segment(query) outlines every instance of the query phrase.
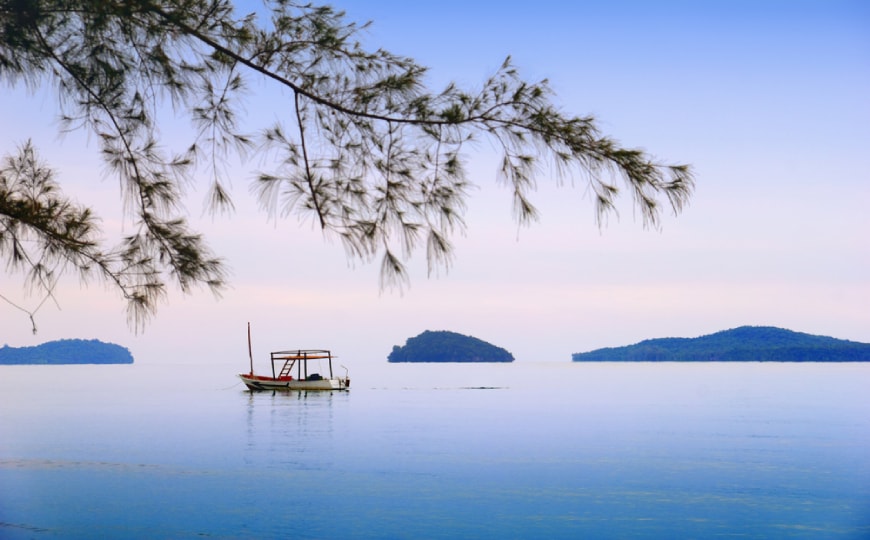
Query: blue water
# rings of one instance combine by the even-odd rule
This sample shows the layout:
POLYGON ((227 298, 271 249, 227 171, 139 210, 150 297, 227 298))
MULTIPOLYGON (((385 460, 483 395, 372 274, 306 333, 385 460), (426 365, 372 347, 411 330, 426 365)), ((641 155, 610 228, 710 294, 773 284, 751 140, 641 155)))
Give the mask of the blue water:
POLYGON ((115 366, 0 366, 0 539, 96 538, 783 538, 870 539, 870 364, 586 364, 531 362, 487 365, 349 365, 352 387, 350 393, 247 393, 233 376, 242 366, 151 365, 115 366))

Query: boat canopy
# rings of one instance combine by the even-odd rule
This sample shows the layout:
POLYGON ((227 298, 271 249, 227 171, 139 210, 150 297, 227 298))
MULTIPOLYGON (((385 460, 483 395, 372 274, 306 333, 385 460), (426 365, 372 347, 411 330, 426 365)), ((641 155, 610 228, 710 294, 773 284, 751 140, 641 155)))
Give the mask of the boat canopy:
POLYGON ((309 380, 308 360, 327 360, 329 373, 328 378, 333 378, 332 360, 334 357, 329 350, 313 349, 299 349, 297 350, 280 351, 270 352, 272 366, 273 378, 287 377, 292 375, 294 366, 296 369, 296 376, 298 380, 309 380), (276 365, 282 363, 280 368, 276 371, 276 365))

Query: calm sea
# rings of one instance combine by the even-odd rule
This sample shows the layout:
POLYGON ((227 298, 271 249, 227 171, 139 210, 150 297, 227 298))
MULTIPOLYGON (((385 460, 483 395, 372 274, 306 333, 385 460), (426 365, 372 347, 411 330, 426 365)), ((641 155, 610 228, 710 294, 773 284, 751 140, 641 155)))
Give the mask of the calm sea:
POLYGON ((870 539, 870 364, 580 364, 553 362, 476 365, 396 365, 384 363, 349 364, 352 387, 348 393, 248 393, 234 375, 246 365, 0 366, 0 539, 181 538, 247 539, 252 538, 487 538, 791 538, 870 539))

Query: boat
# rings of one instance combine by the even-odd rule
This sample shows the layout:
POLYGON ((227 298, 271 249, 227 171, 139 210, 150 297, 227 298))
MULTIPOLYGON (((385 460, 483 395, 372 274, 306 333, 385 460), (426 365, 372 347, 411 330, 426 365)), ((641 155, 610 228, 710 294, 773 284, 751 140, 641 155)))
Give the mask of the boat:
POLYGON ((346 372, 343 378, 334 375, 332 361, 335 357, 329 350, 321 349, 302 349, 270 352, 272 376, 255 374, 253 368, 253 356, 251 351, 250 328, 250 323, 248 329, 249 358, 251 363, 250 372, 238 375, 250 391, 277 390, 344 391, 349 389, 350 380, 346 372), (325 360, 328 375, 317 372, 312 372, 308 362, 314 362, 318 369, 322 369, 325 360))

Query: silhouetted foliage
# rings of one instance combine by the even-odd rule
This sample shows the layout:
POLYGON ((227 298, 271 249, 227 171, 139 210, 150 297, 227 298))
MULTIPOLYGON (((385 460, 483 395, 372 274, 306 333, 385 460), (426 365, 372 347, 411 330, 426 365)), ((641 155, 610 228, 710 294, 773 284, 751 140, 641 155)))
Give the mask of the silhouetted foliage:
POLYGON ((60 191, 52 172, 28 141, 0 167, 0 254, 12 270, 25 272, 27 285, 44 296, 36 309, 19 308, 31 315, 51 296, 60 275, 71 269, 84 279, 99 278, 120 292, 127 302, 129 323, 140 330, 166 294, 166 282, 173 282, 185 293, 202 284, 217 294, 225 287, 226 267, 188 223, 182 200, 185 188, 203 169, 208 180, 207 203, 213 213, 232 211, 225 160, 232 154, 260 153, 269 169, 258 173, 252 190, 272 219, 300 213, 340 238, 350 258, 368 261, 381 257, 381 286, 403 285, 407 280, 404 261, 423 244, 430 270, 451 264, 451 235, 464 229, 465 199, 470 184, 464 169, 469 141, 487 138, 502 154, 500 176, 513 194, 515 216, 523 224, 538 218, 529 196, 542 174, 551 171, 559 184, 566 176, 591 194, 599 220, 612 210, 622 185, 628 190, 646 226, 658 226, 663 205, 678 213, 688 201, 694 185, 688 166, 660 163, 642 150, 628 149, 600 133, 593 117, 566 115, 554 102, 548 82, 525 82, 508 59, 478 90, 463 90, 452 84, 435 93, 424 86, 426 68, 407 58, 382 50, 366 51, 358 41, 360 28, 331 7, 288 1, 267 1, 261 14, 237 14, 231 0, 0 0, 0 81, 34 88, 52 84, 60 102, 62 129, 86 129, 95 135, 108 173, 120 182, 130 233, 108 248, 93 210, 76 204, 60 191), (276 123, 249 134, 239 126, 248 93, 263 83, 287 91, 286 101, 274 103, 276 123), (173 150, 162 146, 157 113, 171 105, 176 116, 189 119, 194 129, 188 144, 173 150))
POLYGON ((448 331, 425 331, 414 338, 409 338, 403 347, 394 346, 387 360, 392 363, 407 362, 511 362, 515 359, 508 351, 476 338, 448 331))
POLYGON ((584 353, 573 353, 572 361, 715 361, 719 362, 736 361, 819 362, 861 362, 870 361, 870 344, 847 341, 829 337, 813 335, 772 327, 759 327, 745 326, 695 338, 663 338, 646 340, 630 346, 600 349, 584 353))
POLYGON ((45 364, 49 365, 72 364, 133 364, 133 357, 128 349, 116 344, 102 342, 98 340, 66 339, 48 342, 36 346, 15 348, 7 346, 0 348, 0 364, 45 364))

